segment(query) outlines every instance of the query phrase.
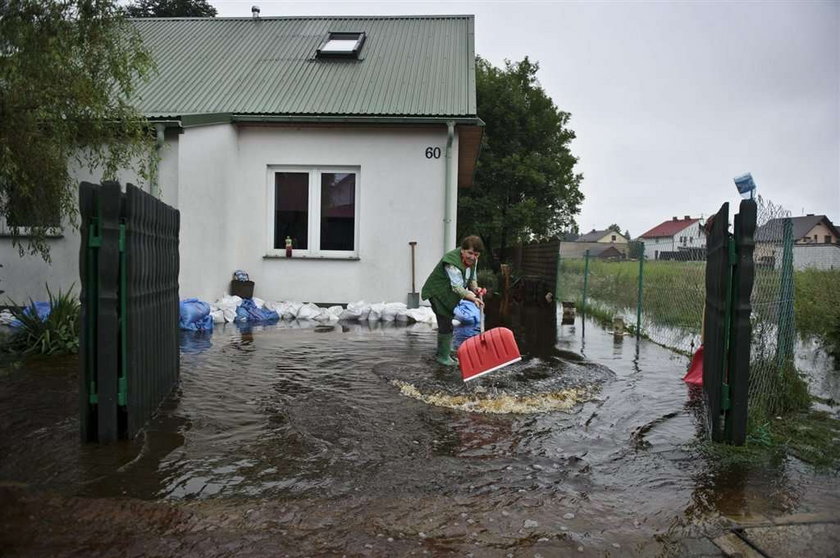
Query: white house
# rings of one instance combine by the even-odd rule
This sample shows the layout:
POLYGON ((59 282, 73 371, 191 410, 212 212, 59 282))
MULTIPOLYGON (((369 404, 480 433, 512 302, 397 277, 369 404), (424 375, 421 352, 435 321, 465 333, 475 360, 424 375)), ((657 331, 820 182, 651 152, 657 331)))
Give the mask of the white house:
POLYGON ((687 216, 680 220, 675 215, 671 220, 665 221, 641 235, 636 239, 644 244, 645 259, 661 259, 662 252, 674 252, 687 251, 697 248, 705 249, 706 243, 706 236, 700 219, 687 216))
MULTIPOLYGON (((326 17, 141 19, 134 22, 158 64, 158 75, 138 90, 137 105, 157 128, 161 160, 157 183, 144 187, 181 211, 180 262, 180 296, 214 301, 226 292, 234 269, 244 269, 255 282, 255 296, 265 299, 323 302, 404 301, 412 286, 410 241, 416 241, 417 290, 445 250, 455 247, 457 188, 471 186, 483 125, 476 114, 473 16, 419 16, 415 17, 326 17), (285 258, 286 237, 293 242, 293 257, 285 258)), ((44 298, 46 283, 54 290, 78 283, 79 233, 66 226, 62 237, 51 241, 52 265, 36 257, 19 258, 8 237, 0 239, 1 286, 15 301, 44 298)))

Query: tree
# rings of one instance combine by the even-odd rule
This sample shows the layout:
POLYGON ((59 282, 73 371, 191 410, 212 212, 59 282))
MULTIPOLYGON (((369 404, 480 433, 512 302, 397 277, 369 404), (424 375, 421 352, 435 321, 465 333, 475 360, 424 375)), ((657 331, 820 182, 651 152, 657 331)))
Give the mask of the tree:
POLYGON ((621 230, 619 226, 616 224, 611 224, 607 229, 607 230, 615 232, 619 234, 621 234, 621 230))
POLYGON ((480 234, 489 249, 498 246, 502 260, 508 243, 555 235, 575 225, 574 216, 578 213, 583 196, 579 189, 582 175, 573 173, 576 160, 568 146, 575 135, 567 126, 571 114, 559 110, 538 83, 536 76, 539 65, 526 58, 516 64, 506 60, 503 70, 478 57, 476 61, 476 80, 478 116, 486 122, 474 187, 459 192, 459 235, 480 234))
POLYGON ((49 260, 48 227, 64 223, 75 226, 77 213, 76 186, 71 179, 70 164, 107 178, 115 177, 118 169, 132 168, 141 178, 147 178, 154 163, 153 139, 145 119, 128 101, 137 84, 153 67, 150 55, 143 47, 139 35, 114 0, 10 0, 0 3, 0 216, 4 217, 21 256, 27 251, 49 260))
POLYGON ((217 14, 217 10, 205 0, 139 0, 135 3, 128 5, 126 9, 129 16, 137 18, 160 17, 215 17, 217 14))

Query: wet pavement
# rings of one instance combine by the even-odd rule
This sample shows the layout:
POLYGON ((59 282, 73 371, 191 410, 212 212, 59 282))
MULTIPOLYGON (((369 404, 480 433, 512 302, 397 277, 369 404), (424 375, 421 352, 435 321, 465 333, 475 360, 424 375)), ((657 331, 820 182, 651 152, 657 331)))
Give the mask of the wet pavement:
MULTIPOLYGON (((53 359, 0 370, 0 502, 0 544, 4 555, 117 555, 208 556, 345 555, 378 556, 472 554, 476 556, 641 555, 721 555, 713 541, 732 534, 742 539, 747 528, 776 528, 766 523, 791 514, 823 514, 821 522, 796 524, 801 531, 834 524, 840 503, 836 472, 818 471, 792 458, 748 465, 715 463, 697 449, 704 423, 699 394, 680 381, 688 360, 654 344, 625 337, 617 339, 591 321, 558 327, 554 307, 515 307, 506 319, 490 311, 488 327, 503 323, 515 330, 524 361, 464 386, 455 372, 438 366, 432 361, 436 333, 425 324, 339 324, 332 327, 284 323, 267 327, 218 329, 212 336, 182 336, 181 383, 144 434, 135 440, 104 446, 78 444, 76 359, 53 359)), ((773 535, 752 530, 752 545, 762 535, 769 541, 773 535)))

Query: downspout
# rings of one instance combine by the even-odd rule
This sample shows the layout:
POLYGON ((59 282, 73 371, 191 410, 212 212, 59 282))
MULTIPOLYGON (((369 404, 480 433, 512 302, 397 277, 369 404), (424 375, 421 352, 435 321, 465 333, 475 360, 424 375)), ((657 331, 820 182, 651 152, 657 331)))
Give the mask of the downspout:
POLYGON ((150 182, 150 194, 154 197, 160 199, 161 195, 161 190, 159 182, 160 153, 165 143, 164 135, 165 125, 157 122, 155 125, 156 136, 155 143, 155 152, 152 157, 151 163, 150 182))
POLYGON ((445 151, 445 180, 444 227, 444 241, 443 252, 446 253, 454 247, 453 235, 451 229, 451 225, 454 221, 454 217, 453 213, 455 204, 452 199, 453 195, 452 172, 452 146, 454 138, 454 129, 455 123, 452 121, 447 121, 447 141, 445 151))

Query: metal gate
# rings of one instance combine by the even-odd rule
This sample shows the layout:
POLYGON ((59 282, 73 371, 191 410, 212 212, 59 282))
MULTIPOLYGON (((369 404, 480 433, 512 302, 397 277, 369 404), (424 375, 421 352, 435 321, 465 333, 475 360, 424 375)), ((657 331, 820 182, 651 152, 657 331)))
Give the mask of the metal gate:
POLYGON ((80 338, 81 436, 83 441, 111 442, 119 438, 132 438, 152 415, 177 382, 179 371, 178 334, 179 212, 129 183, 124 194, 118 182, 105 182, 101 185, 84 182, 80 186, 81 241, 80 260, 82 318, 80 338))

